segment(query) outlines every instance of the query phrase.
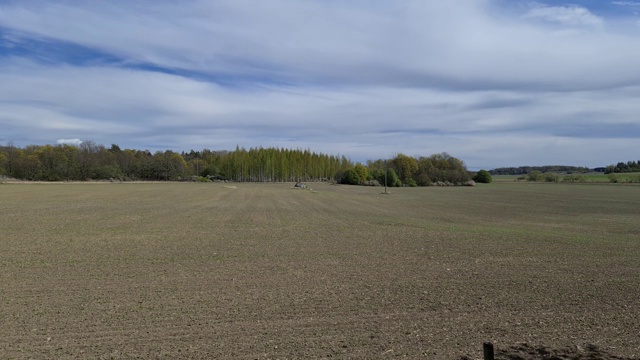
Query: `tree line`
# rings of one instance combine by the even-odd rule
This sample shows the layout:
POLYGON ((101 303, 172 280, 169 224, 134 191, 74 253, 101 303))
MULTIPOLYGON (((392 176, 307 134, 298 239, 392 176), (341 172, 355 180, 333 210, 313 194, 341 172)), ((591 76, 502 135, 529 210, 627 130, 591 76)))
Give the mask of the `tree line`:
POLYGON ((545 166, 530 166, 510 167, 506 167, 498 168, 488 171, 492 175, 525 175, 530 173, 533 171, 538 171, 542 173, 546 173, 551 172, 572 174, 573 173, 577 173, 577 174, 590 172, 590 169, 587 167, 565 166, 561 165, 547 165, 545 166))
POLYGON ((625 173, 640 172, 640 160, 638 161, 629 161, 625 163, 623 162, 619 162, 615 165, 609 165, 603 169, 605 174, 618 173, 625 173))
POLYGON ((226 180, 238 182, 276 182, 333 181, 347 184, 382 185, 386 176, 388 186, 426 186, 440 183, 461 184, 469 180, 469 175, 463 162, 445 153, 416 158, 400 154, 392 158, 369 161, 365 164, 354 163, 344 156, 329 155, 305 149, 264 148, 260 147, 247 149, 239 146, 233 151, 213 151, 208 149, 178 153, 170 150, 151 152, 147 150, 122 149, 114 143, 108 148, 91 141, 84 141, 79 145, 31 145, 21 148, 10 144, 0 147, 0 175, 23 180, 58 181, 80 180, 159 180, 174 181, 195 179, 206 180, 226 180))
POLYGON ((49 181, 121 179, 119 180, 184 180, 199 176, 214 179, 237 181, 311 181, 332 179, 338 171, 351 165, 348 159, 304 150, 297 150, 270 148, 254 148, 248 149, 237 147, 235 151, 212 151, 208 149, 179 153, 169 150, 152 153, 148 150, 122 149, 114 143, 108 148, 90 141, 84 141, 79 146, 67 145, 30 145, 20 149, 12 145, 0 146, 0 174, 18 179, 49 181))
POLYGON ((556 173, 577 174, 584 174, 592 171, 606 174, 617 173, 627 173, 640 172, 640 160, 636 161, 618 162, 616 165, 612 164, 605 167, 598 167, 591 169, 587 167, 566 166, 558 165, 536 166, 505 167, 493 169, 488 172, 492 175, 527 175, 532 172, 535 171, 542 173, 548 173, 552 172, 556 173))

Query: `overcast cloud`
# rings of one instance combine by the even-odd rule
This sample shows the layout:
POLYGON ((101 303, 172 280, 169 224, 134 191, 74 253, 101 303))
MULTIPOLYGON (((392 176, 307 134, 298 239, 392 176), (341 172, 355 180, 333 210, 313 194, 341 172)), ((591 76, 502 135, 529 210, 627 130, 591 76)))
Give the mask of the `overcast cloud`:
POLYGON ((640 40, 639 3, 631 1, 580 1, 432 0, 383 1, 345 0, 118 1, 98 2, 20 0, 0 3, 0 143, 31 144, 77 143, 78 139, 148 150, 232 149, 238 146, 303 148, 347 156, 356 161, 390 157, 399 152, 414 156, 445 152, 464 160, 470 168, 556 164, 596 167, 639 158, 640 118, 640 40))

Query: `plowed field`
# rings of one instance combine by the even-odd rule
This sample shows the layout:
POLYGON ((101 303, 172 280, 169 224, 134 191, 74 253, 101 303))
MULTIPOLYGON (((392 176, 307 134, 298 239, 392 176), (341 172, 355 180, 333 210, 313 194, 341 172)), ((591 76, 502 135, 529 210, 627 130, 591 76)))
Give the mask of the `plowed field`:
POLYGON ((628 186, 540 184, 496 184, 466 188, 393 188, 390 195, 380 195, 381 188, 310 184, 314 191, 288 189, 292 184, 112 184, 0 184, 0 358, 168 358, 420 358, 439 359, 482 358, 482 342, 493 341, 500 359, 553 358, 595 359, 600 358, 640 359, 640 187, 628 186))

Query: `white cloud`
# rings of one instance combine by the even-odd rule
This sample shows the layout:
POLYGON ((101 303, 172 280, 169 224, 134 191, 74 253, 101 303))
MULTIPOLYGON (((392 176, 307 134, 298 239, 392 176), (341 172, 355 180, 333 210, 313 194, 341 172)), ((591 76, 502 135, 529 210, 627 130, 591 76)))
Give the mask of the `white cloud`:
POLYGON ((538 5, 531 9, 524 17, 543 20, 549 22, 570 26, 602 26, 604 22, 601 18, 595 15, 587 9, 583 7, 575 5, 571 6, 554 6, 538 5))
POLYGON ((82 140, 75 138, 77 139, 59 139, 55 142, 58 144, 64 144, 78 146, 83 142, 82 140))
MULTIPOLYGON (((0 23, 25 32, 72 42, 118 55, 133 63, 151 63, 156 66, 191 70, 249 80, 264 79, 287 83, 312 82, 316 83, 383 84, 398 86, 509 86, 532 83, 541 86, 572 86, 576 80, 596 87, 620 83, 620 77, 606 68, 635 68, 634 58, 640 57, 640 48, 637 37, 627 37, 586 29, 577 32, 561 31, 557 28, 523 22, 513 17, 503 16, 487 0, 382 2, 361 3, 357 2, 303 2, 290 0, 260 1, 239 0, 215 2, 197 1, 187 3, 157 2, 153 11, 117 1, 105 3, 31 3, 7 7, 0 15, 0 23), (586 72, 593 74, 588 79, 582 75, 586 72)), ((604 21, 581 7, 552 7, 536 6, 528 16, 556 23, 583 25, 600 25, 604 21)), ((625 76, 640 79, 638 70, 625 76)))
POLYGON ((621 6, 640 6, 640 2, 634 1, 612 1, 611 4, 621 6))

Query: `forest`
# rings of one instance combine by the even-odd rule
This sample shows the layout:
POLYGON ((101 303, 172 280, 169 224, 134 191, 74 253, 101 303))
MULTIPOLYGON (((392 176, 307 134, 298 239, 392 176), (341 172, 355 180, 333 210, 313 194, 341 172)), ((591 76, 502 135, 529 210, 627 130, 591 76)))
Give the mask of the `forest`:
POLYGON ((627 173, 640 172, 640 159, 639 161, 635 161, 619 162, 615 165, 609 165, 603 169, 605 174, 618 173, 627 173))
POLYGON ((565 173, 569 174, 578 173, 587 173, 591 171, 588 167, 565 166, 559 165, 548 165, 544 166, 529 166, 511 167, 507 167, 497 168, 489 171, 491 175, 524 175, 528 174, 533 171, 538 171, 542 173, 552 172, 559 173, 565 173))
POLYGON ((123 149, 114 143, 108 148, 91 141, 84 141, 79 145, 31 145, 21 148, 10 143, 6 146, 0 146, 0 176, 31 181, 84 181, 88 180, 153 181, 192 181, 279 182, 316 181, 331 181, 355 185, 383 185, 386 178, 388 186, 462 185, 470 179, 468 171, 462 161, 445 153, 416 158, 399 153, 390 159, 369 160, 365 164, 355 163, 345 157, 314 152, 308 149, 258 148, 247 149, 239 146, 234 150, 213 151, 208 149, 180 153, 169 150, 152 152, 147 150, 123 149))
POLYGON ((593 169, 586 167, 567 166, 557 165, 535 166, 506 167, 498 168, 489 171, 491 175, 526 175, 532 172, 548 173, 552 172, 556 173, 577 174, 582 174, 590 172, 595 172, 608 174, 615 173, 631 173, 640 172, 640 161, 636 161, 618 162, 616 165, 612 164, 605 167, 597 167, 593 169))

